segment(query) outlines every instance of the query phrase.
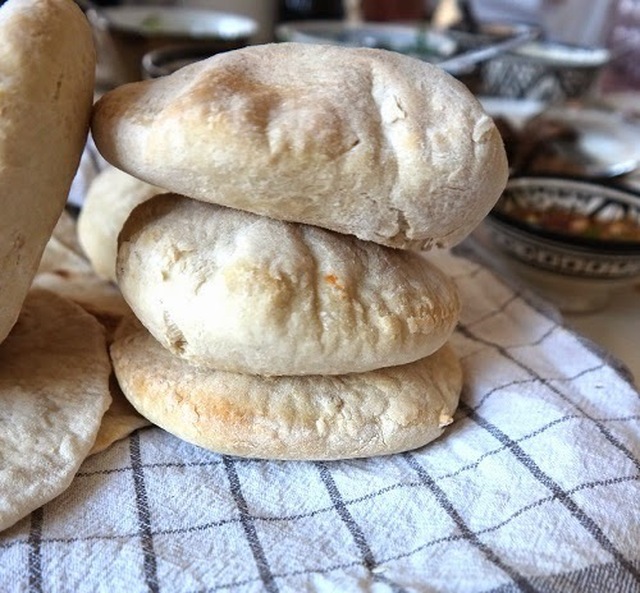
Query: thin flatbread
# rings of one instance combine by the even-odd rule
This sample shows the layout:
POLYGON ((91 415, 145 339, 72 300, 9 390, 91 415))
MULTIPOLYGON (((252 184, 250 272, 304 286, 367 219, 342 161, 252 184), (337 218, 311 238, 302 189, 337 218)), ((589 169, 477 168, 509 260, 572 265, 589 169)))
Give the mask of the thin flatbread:
MULTIPOLYGON (((124 315, 129 312, 129 308, 115 285, 97 276, 90 263, 84 256, 77 242, 76 220, 63 213, 45 249, 33 286, 45 288, 75 302, 98 320, 105 328, 108 342, 110 342, 114 331, 124 315)), ((113 443, 126 437, 137 429, 149 425, 149 421, 139 415, 123 395, 112 374, 110 381, 112 403, 104 416, 94 445, 89 454, 94 454, 108 448, 113 443)))
POLYGON ((103 416, 111 401, 108 384, 111 369, 104 330, 97 320, 71 301, 44 290, 33 290, 28 294, 17 322, 0 348, 0 530, 7 528, 32 511, 54 498, 66 489, 94 444, 103 416))
POLYGON ((138 429, 151 425, 148 419, 141 416, 129 402, 122 392, 113 373, 110 378, 110 391, 112 398, 111 404, 102 419, 101 425, 95 442, 89 454, 92 455, 103 451, 107 449, 116 442, 125 438, 138 429))
POLYGON ((71 249, 54 235, 50 239, 47 244, 37 273, 31 286, 50 290, 75 302, 97 318, 112 333, 122 317, 128 312, 129 308, 116 285, 97 276, 88 260, 71 249))
POLYGON ((116 283, 117 237, 125 221, 135 206, 164 191, 160 188, 146 183, 108 164, 91 182, 78 217, 77 228, 78 240, 97 275, 116 283))

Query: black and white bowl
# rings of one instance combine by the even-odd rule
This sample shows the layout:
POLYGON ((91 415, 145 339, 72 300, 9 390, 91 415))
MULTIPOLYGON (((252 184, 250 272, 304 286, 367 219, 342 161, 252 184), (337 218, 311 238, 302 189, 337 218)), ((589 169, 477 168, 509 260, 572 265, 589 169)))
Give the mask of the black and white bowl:
POLYGON ((554 301, 565 311, 584 311, 596 309, 606 304, 612 289, 640 281, 640 193, 621 187, 580 179, 546 176, 512 177, 497 204, 484 221, 482 231, 495 250, 506 257, 516 274, 531 282, 554 301))
POLYGON ((602 70, 610 60, 610 52, 604 48, 594 48, 574 46, 543 41, 534 41, 487 61, 481 65, 481 82, 479 93, 489 96, 533 99, 548 102, 556 102, 569 99, 577 99, 589 96, 595 85, 602 70))

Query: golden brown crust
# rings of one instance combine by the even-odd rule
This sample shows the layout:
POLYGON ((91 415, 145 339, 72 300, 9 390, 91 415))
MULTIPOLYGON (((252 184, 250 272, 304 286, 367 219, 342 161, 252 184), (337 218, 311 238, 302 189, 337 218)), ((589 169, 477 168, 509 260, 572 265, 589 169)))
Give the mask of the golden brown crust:
POLYGON ((125 395, 143 416, 182 439, 217 452, 250 457, 281 459, 337 459, 389 454, 419 447, 442 435, 444 426, 450 423, 457 405, 462 383, 461 367, 452 349, 447 345, 429 357, 407 365, 358 374, 340 376, 276 377, 268 378, 196 368, 174 356, 154 340, 138 320, 131 315, 119 328, 111 348, 111 355, 116 375, 125 395))
POLYGON ((390 51, 283 43, 250 47, 220 55, 185 68, 168 77, 123 86, 105 95, 96 105, 92 127, 97 146, 111 163, 149 182, 180 194, 284 220, 315 225, 395 247, 429 247, 434 244, 449 246, 462 240, 491 209, 508 179, 506 157, 498 130, 471 93, 460 83, 437 67, 390 51))

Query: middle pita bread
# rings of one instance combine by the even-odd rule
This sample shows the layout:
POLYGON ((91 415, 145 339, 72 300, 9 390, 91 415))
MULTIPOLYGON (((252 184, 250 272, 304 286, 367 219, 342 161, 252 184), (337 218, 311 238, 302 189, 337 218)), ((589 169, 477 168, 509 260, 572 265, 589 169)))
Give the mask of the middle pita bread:
POLYGON ((445 343, 457 324, 460 306, 456 286, 445 274, 416 253, 393 249, 312 226, 283 222, 171 194, 157 196, 136 207, 121 230, 117 269, 119 289, 135 313, 155 338, 176 355, 196 365, 218 370, 265 375, 341 374, 409 363, 432 353, 445 343))

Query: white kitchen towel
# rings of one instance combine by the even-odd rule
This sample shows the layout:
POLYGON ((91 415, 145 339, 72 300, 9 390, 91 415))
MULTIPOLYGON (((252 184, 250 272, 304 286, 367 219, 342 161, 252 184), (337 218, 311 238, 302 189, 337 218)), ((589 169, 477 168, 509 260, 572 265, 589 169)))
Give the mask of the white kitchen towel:
POLYGON ((462 319, 452 341, 464 365, 465 381, 460 410, 442 438, 416 451, 378 458, 334 462, 279 462, 243 459, 204 451, 156 428, 144 429, 87 460, 66 492, 0 535, 0 590, 4 592, 164 592, 168 593, 352 591, 395 592, 639 592, 640 584, 640 396, 619 366, 587 341, 563 327, 553 313, 538 306, 473 259, 474 253, 462 252, 460 256, 443 255, 439 262, 459 285, 463 303, 462 319))

